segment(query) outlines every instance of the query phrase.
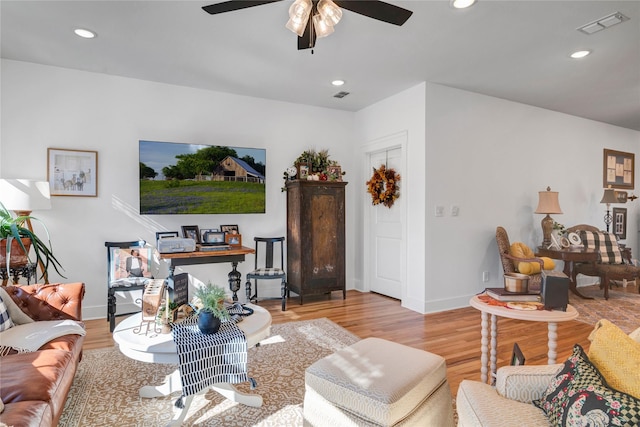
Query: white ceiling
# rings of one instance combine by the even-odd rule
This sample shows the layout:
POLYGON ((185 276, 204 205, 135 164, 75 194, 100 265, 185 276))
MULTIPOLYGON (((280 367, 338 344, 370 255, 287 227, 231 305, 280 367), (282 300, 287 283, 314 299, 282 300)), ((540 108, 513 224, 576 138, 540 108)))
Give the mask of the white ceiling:
POLYGON ((334 34, 319 40, 312 55, 310 50, 297 51, 296 36, 285 28, 290 0, 218 15, 208 15, 200 7, 219 0, 147 1, 1 1, 1 57, 5 58, 310 105, 356 111, 424 81, 428 81, 549 109, 640 131, 640 0, 628 1, 495 1, 481 0, 468 10, 451 9, 448 0, 426 1, 388 1, 415 12, 402 28, 346 11, 334 34), (583 35, 576 28, 614 12, 621 12, 631 19, 594 35, 583 35), (76 27, 90 28, 99 35, 93 40, 80 39, 72 33, 76 27), (570 60, 567 55, 578 49, 592 49, 593 54, 581 60, 570 60), (329 84, 336 77, 347 81, 339 90, 329 84), (341 100, 332 96, 341 89, 351 94, 341 100))

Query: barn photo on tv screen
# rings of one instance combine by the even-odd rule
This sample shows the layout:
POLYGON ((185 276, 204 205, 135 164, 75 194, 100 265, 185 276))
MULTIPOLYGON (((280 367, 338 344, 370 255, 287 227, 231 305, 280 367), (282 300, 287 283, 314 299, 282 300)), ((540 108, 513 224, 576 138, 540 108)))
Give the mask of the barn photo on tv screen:
POLYGON ((146 215, 163 214, 232 214, 265 213, 265 190, 266 150, 262 149, 209 145, 200 145, 139 140, 140 189, 140 214, 146 215))

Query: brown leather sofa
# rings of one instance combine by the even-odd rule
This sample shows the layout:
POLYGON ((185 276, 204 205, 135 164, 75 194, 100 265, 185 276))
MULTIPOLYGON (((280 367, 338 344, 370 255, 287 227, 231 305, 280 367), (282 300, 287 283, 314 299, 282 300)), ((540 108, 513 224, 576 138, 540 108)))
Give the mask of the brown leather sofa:
MULTIPOLYGON (((37 352, 10 354, 0 358, 0 396, 5 408, 0 415, 0 425, 17 426, 56 426, 60 418, 82 354, 83 335, 66 335, 47 342, 37 352)), ((70 319, 81 320, 81 305, 85 290, 84 283, 70 283, 23 286, 8 286, 4 288, 18 306, 30 317, 37 321, 70 319)))

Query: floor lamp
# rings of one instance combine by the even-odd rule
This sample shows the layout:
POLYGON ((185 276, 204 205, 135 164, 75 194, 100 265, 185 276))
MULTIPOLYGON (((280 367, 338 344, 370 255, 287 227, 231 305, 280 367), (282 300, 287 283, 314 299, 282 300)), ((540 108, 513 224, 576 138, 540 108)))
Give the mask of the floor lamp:
MULTIPOLYGON (((51 210, 50 191, 49 183, 46 181, 36 181, 24 179, 0 179, 0 200, 8 210, 13 210, 19 216, 29 216, 35 210, 51 210)), ((45 284, 48 283, 48 275, 41 260, 37 262, 42 271, 45 284)), ((29 218, 25 221, 28 229, 33 232, 32 224, 29 218)))
POLYGON ((613 203, 618 203, 618 199, 616 196, 615 190, 611 188, 606 188, 604 192, 602 199, 600 203, 606 204, 606 213, 604 217, 604 221, 606 225, 607 233, 610 229, 610 225, 612 222, 612 216, 610 212, 610 205, 613 203))

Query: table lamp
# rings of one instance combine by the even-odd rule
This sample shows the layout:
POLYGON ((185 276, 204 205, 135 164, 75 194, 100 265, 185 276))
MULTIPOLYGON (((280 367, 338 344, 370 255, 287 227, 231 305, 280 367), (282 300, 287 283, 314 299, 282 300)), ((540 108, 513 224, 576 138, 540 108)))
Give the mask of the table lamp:
POLYGON ((606 204, 606 213, 604 217, 604 221, 606 225, 607 232, 609 232, 610 226, 612 222, 612 216, 610 212, 610 205, 613 203, 618 203, 618 198, 617 198, 615 190, 610 187, 605 189, 602 199, 600 202, 606 204))
MULTIPOLYGON (((46 210, 51 209, 50 190, 48 181, 36 181, 24 179, 0 179, 0 200, 7 210, 13 210, 17 216, 29 216, 33 210, 46 210)), ((48 283, 48 276, 41 261, 40 260, 39 265, 44 275, 45 283, 48 283)), ((33 232, 32 224, 30 218, 27 218, 25 222, 28 229, 33 232)))
POLYGON ((547 187, 546 191, 539 191, 539 202, 535 214, 546 214, 546 216, 542 219, 541 224, 543 232, 543 238, 542 247, 547 248, 551 245, 551 235, 554 221, 550 214, 563 214, 559 205, 558 194, 560 193, 551 191, 550 187, 547 187))

